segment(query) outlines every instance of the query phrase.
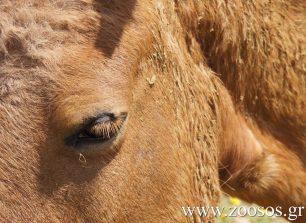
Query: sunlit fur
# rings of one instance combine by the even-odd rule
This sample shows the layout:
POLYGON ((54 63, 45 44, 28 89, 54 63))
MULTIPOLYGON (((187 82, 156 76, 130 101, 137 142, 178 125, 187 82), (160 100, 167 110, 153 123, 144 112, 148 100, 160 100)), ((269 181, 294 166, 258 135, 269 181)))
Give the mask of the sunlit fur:
MULTIPOLYGON (((221 188, 228 193, 259 204, 285 207, 305 205, 306 198, 305 83, 306 8, 304 1, 246 1, 242 0, 180 1, 151 0, 145 1, 128 0, 100 1, 55 0, 51 1, 27 0, 5 0, 0 2, 0 217, 5 222, 202 222, 198 216, 186 220, 182 212, 181 206, 213 206, 218 204, 221 188), (129 113, 129 119, 126 128, 110 146, 115 151, 107 155, 75 154, 65 143, 66 138, 79 131, 85 119, 104 112, 129 113)), ((106 149, 98 144, 88 145, 88 151, 106 149)), ((204 220, 214 220, 211 215, 204 220)), ((305 216, 298 221, 305 222, 305 216)))

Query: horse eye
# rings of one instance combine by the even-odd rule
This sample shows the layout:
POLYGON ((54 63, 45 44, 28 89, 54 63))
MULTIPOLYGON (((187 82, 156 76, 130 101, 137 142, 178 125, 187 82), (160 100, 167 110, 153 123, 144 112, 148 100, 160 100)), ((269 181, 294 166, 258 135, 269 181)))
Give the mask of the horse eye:
POLYGON ((66 143, 71 146, 77 147, 85 144, 94 143, 103 143, 109 141, 113 139, 117 136, 125 121, 128 113, 122 113, 117 116, 112 113, 104 113, 100 115, 89 119, 85 121, 85 123, 80 131, 72 136, 66 139, 66 143))

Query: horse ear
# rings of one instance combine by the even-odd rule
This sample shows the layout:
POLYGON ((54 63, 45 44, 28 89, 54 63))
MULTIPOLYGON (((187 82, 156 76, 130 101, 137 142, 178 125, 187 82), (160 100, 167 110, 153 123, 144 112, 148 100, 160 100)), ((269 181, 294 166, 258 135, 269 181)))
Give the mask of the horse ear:
MULTIPOLYGON (((219 169, 220 184, 225 192, 233 196, 239 197, 243 200, 265 206, 282 206, 283 209, 289 210, 290 205, 298 207, 306 202, 306 174, 305 169, 301 160, 296 154, 283 144, 271 136, 263 133, 253 124, 245 121, 235 110, 228 94, 224 90, 220 110, 222 112, 221 117, 222 126, 220 136, 220 152, 219 156, 220 160, 219 169), (293 195, 296 191, 299 195, 293 195)), ((305 217, 302 217, 299 222, 305 222, 305 217)))
POLYGON ((221 127, 220 138, 220 155, 219 172, 221 181, 229 183, 227 182, 231 181, 234 185, 238 177, 239 179, 239 183, 242 179, 243 173, 246 173, 248 169, 251 169, 254 164, 257 160, 263 153, 263 148, 260 141, 256 137, 251 128, 249 127, 244 119, 239 113, 235 111, 234 106, 230 97, 226 89, 222 85, 221 89, 223 96, 220 102, 221 127))

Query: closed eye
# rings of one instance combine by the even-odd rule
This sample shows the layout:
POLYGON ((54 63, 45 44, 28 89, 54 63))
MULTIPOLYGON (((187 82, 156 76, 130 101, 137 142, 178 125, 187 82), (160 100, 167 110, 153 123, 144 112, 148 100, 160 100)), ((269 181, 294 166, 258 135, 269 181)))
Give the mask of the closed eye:
POLYGON ((79 131, 75 134, 69 137, 65 140, 67 145, 77 148, 83 145, 94 143, 103 143, 108 142, 114 139, 119 133, 124 124, 127 117, 127 113, 121 113, 117 116, 112 113, 103 113, 95 117, 92 117, 86 120, 79 131))

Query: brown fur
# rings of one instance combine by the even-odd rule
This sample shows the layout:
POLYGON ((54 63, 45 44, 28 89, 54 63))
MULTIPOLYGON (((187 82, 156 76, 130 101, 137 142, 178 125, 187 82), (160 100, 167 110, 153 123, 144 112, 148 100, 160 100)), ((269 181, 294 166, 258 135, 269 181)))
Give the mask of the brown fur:
MULTIPOLYGON (((47 222, 202 222, 198 217, 188 220, 182 215, 181 206, 217 206, 221 187, 229 193, 262 205, 280 205, 285 208, 291 205, 305 205, 306 198, 305 147, 305 13, 305 3, 301 1, 276 1, 271 3, 236 0, 229 3, 223 0, 203 1, 118 1, 1 1, 0 6, 0 153, 0 219, 5 222, 47 222), (84 120, 105 111, 114 113, 127 112, 129 117, 124 130, 111 145, 92 145, 86 150, 98 150, 91 152, 74 153, 65 143, 65 138, 78 131, 84 120), (149 84, 147 80, 154 76, 157 80, 149 84), (110 151, 106 154, 97 152, 102 149, 110 151), (280 30, 279 22, 285 25, 280 30)), ((204 220, 213 220, 211 215, 204 220)))

